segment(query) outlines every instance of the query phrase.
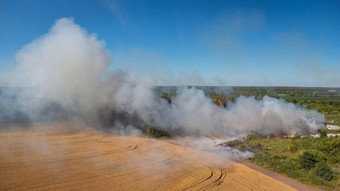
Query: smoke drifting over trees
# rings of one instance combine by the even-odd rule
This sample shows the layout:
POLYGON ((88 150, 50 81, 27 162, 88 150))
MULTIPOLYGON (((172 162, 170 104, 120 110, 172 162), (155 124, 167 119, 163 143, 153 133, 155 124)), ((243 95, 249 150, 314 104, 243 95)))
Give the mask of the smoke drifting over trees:
POLYGON ((123 129, 127 126, 130 131, 132 127, 144 128, 151 125, 171 133, 179 133, 183 135, 221 136, 239 136, 254 133, 265 135, 294 134, 296 133, 303 134, 314 132, 323 127, 324 117, 315 111, 308 111, 282 100, 266 97, 262 100, 258 101, 251 97, 240 97, 231 105, 225 108, 213 104, 211 99, 205 95, 203 91, 192 88, 180 88, 172 99, 171 103, 156 96, 153 91, 155 81, 149 77, 137 77, 128 72, 108 70, 112 60, 103 41, 98 40, 96 34, 88 34, 86 30, 75 24, 71 18, 60 18, 54 25, 49 32, 22 48, 16 56, 16 67, 7 78, 11 86, 19 86, 30 87, 16 95, 14 106, 10 101, 15 98, 8 99, 3 96, 7 94, 10 98, 12 93, 2 92, 0 119, 5 122, 17 118, 19 113, 26 116, 22 119, 33 120, 42 120, 42 118, 57 119, 68 119, 99 124, 109 127, 123 129), (107 124, 102 121, 109 121, 107 124))

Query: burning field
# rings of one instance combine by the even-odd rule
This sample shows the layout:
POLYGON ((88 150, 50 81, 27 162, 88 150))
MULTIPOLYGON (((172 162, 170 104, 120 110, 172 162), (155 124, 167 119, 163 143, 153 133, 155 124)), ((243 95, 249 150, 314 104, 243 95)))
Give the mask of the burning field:
POLYGON ((149 77, 139 77, 126 71, 111 68, 112 59, 105 47, 105 43, 97 39, 97 35, 88 33, 70 18, 60 18, 49 32, 22 48, 16 56, 16 65, 6 78, 10 88, 0 89, 0 124, 6 124, 1 127, 0 160, 0 190, 52 190, 59 189, 98 190, 195 190, 203 189, 219 190, 293 190, 289 186, 238 163, 229 160, 240 160, 251 157, 253 153, 234 150, 219 150, 211 141, 210 137, 227 138, 238 138, 253 134, 265 136, 277 136, 285 134, 307 134, 314 133, 324 127, 324 116, 313 110, 308 110, 283 100, 265 96, 260 100, 250 97, 240 96, 226 108, 217 105, 200 89, 181 87, 171 99, 167 100, 155 95, 154 88, 158 83, 149 77), (184 137, 201 138, 186 145, 141 138, 149 129, 165 133, 173 138, 184 137), (55 121, 69 121, 61 123, 55 121))
POLYGON ((173 144, 150 139, 126 136, 113 136, 68 122, 38 124, 33 128, 28 126, 8 127, 1 129, 0 162, 0 190, 7 190, 203 190, 295 190, 283 183, 249 168, 241 164, 232 162, 213 154, 188 148, 173 144))

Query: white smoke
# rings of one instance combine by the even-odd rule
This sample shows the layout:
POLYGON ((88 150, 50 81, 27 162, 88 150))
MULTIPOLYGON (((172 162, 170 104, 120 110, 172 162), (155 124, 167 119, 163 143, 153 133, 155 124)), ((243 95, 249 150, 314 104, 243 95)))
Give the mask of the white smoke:
MULTIPOLYGON (((20 105, 26 112, 31 113, 31 108, 40 107, 45 103, 39 100, 50 100, 80 116, 90 119, 99 118, 94 113, 100 108, 105 107, 118 112, 122 112, 129 116, 137 116, 144 124, 151 124, 157 127, 170 132, 178 132, 185 135, 223 136, 256 133, 265 135, 292 134, 298 133, 303 134, 314 132, 318 129, 323 127, 324 117, 315 111, 306 111, 282 100, 266 97, 262 101, 258 101, 251 97, 241 97, 233 104, 226 109, 213 104, 210 98, 205 95, 203 91, 192 88, 180 88, 170 104, 153 93, 154 81, 148 77, 140 78, 126 72, 108 70, 112 60, 105 48, 104 42, 98 40, 96 35, 88 33, 78 25, 74 24, 73 19, 63 18, 58 20, 48 33, 29 44, 19 51, 16 57, 17 66, 10 76, 11 83, 35 88, 34 98, 35 102, 31 102, 26 99, 20 105)), ((139 124, 126 125, 119 122, 114 122, 121 128, 126 126, 130 128, 139 124)))
POLYGON ((74 23, 72 19, 64 18, 58 20, 48 33, 22 48, 15 57, 18 65, 14 74, 13 80, 15 84, 21 84, 27 86, 38 88, 44 96, 62 103, 67 103, 71 102, 75 99, 80 102, 90 104, 96 101, 95 97, 98 90, 98 86, 110 63, 111 59, 105 48, 104 42, 98 41, 96 35, 88 35, 86 31, 74 23))
POLYGON ((294 104, 285 102, 286 101, 265 96, 262 100, 258 101, 253 97, 239 97, 234 104, 230 105, 227 109, 218 106, 212 103, 210 99, 204 95, 202 90, 183 88, 172 101, 172 106, 163 111, 164 117, 158 126, 162 126, 166 120, 168 122, 164 128, 181 128, 187 134, 191 134, 209 136, 213 136, 230 135, 237 136, 241 134, 246 135, 250 133, 257 133, 263 135, 297 134, 305 134, 315 132, 323 126, 324 117, 315 111, 309 111, 296 107, 294 104))
POLYGON ((232 139, 213 140, 210 138, 200 136, 202 137, 190 137, 178 138, 175 142, 181 145, 199 150, 207 151, 213 153, 222 157, 225 158, 231 159, 235 161, 238 161, 246 159, 252 158, 254 157, 254 153, 247 151, 243 152, 239 150, 229 147, 222 147, 217 145, 223 143, 234 140, 232 139))

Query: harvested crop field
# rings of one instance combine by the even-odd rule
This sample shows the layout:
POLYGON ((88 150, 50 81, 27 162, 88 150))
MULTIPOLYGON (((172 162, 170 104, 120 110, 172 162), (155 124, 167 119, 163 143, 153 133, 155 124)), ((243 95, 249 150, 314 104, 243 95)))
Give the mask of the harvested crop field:
POLYGON ((247 167, 243 164, 235 163, 206 152, 194 150, 170 143, 145 138, 109 135, 86 127, 66 122, 61 123, 41 124, 32 127, 0 127, 0 190, 286 190, 295 190, 283 183, 247 167))

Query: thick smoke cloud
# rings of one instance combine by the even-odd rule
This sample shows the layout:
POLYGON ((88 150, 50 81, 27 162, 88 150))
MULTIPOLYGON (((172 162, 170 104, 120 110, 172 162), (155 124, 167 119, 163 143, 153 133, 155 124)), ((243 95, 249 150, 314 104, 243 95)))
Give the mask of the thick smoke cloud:
POLYGON ((57 21, 47 34, 27 45, 17 53, 16 59, 18 66, 14 74, 13 81, 17 84, 37 88, 43 96, 56 101, 67 104, 71 102, 75 99, 85 106, 96 101, 95 97, 99 83, 111 60, 110 56, 104 47, 104 42, 98 41, 96 35, 88 35, 86 31, 73 23, 73 20, 64 18, 57 21))
POLYGON ((258 133, 264 135, 293 134, 298 133, 303 134, 314 132, 318 129, 323 127, 324 117, 315 111, 307 111, 285 101, 266 97, 262 100, 258 101, 251 97, 239 97, 236 102, 226 109, 213 104, 210 98, 204 95, 203 91, 192 88, 180 88, 170 104, 166 101, 157 97, 153 91, 155 81, 148 77, 141 78, 122 71, 109 71, 112 60, 105 48, 104 42, 98 40, 96 35, 88 33, 69 18, 58 19, 48 33, 29 44, 19 51, 16 57, 17 67, 10 75, 9 81, 14 85, 29 87, 29 91, 24 90, 17 96, 15 105, 3 100, 0 102, 7 117, 1 116, 2 119, 9 119, 19 113, 23 114, 33 121, 45 117, 47 112, 52 120, 64 118, 89 122, 108 122, 103 124, 107 127, 118 128, 120 133, 126 126, 129 133, 133 127, 146 128, 149 124, 174 134, 208 136, 238 136, 253 133, 258 133), (59 118, 52 111, 58 111, 59 118))
POLYGON ((201 90, 183 88, 174 99, 169 111, 165 112, 164 119, 170 120, 166 126, 171 128, 185 127, 181 129, 187 134, 193 134, 210 136, 229 135, 235 136, 246 135, 250 133, 255 133, 263 135, 297 134, 305 134, 315 132, 322 127, 324 120, 323 116, 319 115, 316 111, 307 111, 301 108, 297 108, 294 104, 265 96, 260 102, 251 97, 239 97, 234 104, 225 109, 211 103, 210 98, 206 97, 201 90))

